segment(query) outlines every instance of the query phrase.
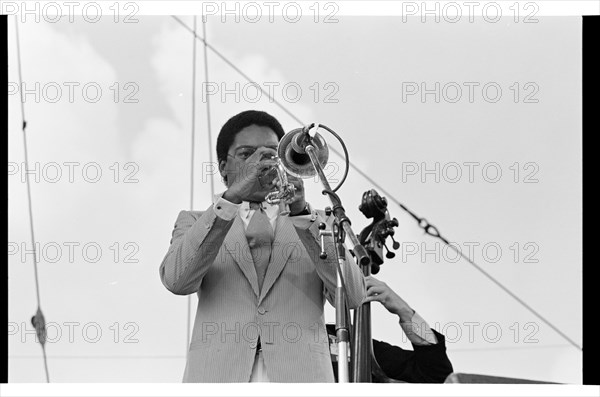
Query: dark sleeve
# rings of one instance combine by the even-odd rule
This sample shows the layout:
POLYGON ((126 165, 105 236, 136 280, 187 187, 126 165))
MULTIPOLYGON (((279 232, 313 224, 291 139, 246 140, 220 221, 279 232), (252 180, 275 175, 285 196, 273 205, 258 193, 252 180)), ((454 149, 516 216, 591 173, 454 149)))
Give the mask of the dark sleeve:
POLYGON ((449 374, 453 372, 453 367, 447 355, 444 336, 432 329, 437 338, 438 343, 424 346, 413 345, 414 351, 407 350, 373 339, 373 350, 375 357, 381 368, 388 377, 410 383, 443 383, 449 374))

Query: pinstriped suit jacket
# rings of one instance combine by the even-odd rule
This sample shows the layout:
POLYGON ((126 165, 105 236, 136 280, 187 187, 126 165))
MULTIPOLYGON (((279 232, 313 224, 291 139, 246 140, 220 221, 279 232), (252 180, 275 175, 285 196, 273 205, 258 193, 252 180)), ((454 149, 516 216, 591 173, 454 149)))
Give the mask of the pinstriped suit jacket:
MULTIPOLYGON (((326 238, 327 260, 319 259, 318 223, 325 222, 331 227, 333 216, 328 217, 321 211, 315 211, 308 229, 296 228, 289 216, 277 216, 272 253, 261 292, 259 290, 257 276, 240 215, 229 222, 218 217, 210 206, 205 212, 181 211, 176 221, 169 249, 160 267, 160 277, 166 288, 177 295, 198 294, 199 300, 183 381, 188 382, 249 382, 259 336, 268 376, 272 382, 335 382, 328 345, 328 336, 324 322, 324 309, 325 299, 334 304, 336 284, 336 257, 332 238, 326 238)), ((348 252, 344 269, 350 308, 357 308, 366 295, 365 282, 361 271, 348 252)))

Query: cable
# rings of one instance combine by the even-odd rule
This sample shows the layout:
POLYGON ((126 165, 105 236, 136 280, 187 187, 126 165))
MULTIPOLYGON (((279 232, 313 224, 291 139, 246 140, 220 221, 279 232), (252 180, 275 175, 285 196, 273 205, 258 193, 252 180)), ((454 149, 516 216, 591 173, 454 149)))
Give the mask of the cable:
MULTIPOLYGON (((33 249, 33 258, 36 294, 38 308, 31 321, 36 330, 37 335, 41 345, 43 354, 43 359, 47 383, 50 383, 46 352, 45 348, 46 334, 45 320, 41 308, 41 302, 39 284, 39 279, 37 263, 38 263, 37 257, 35 240, 31 194, 31 190, 29 178, 29 173, 26 173, 26 180, 31 240, 33 249)), ((26 169, 29 169, 28 164, 28 154, 26 134, 26 129, 27 123, 25 117, 23 91, 23 85, 21 63, 20 42, 18 26, 18 18, 15 14, 15 23, 16 43, 18 67, 18 74, 20 87, 20 91, 22 124, 25 164, 26 169)))
MULTIPOLYGON (((194 210, 194 179, 195 157, 195 132, 196 90, 196 66, 197 52, 196 54, 197 41, 193 37, 192 72, 192 91, 191 132, 191 158, 190 201, 190 211, 194 210)), ((191 325, 191 296, 187 295, 187 311, 186 344, 186 356, 188 353, 188 349, 191 337, 190 333, 191 325)), ((196 23, 197 17, 194 15, 193 22, 193 30, 195 35, 196 29, 196 23)))
POLYGON ((514 299, 536 316, 571 344, 579 350, 582 350, 582 347, 580 346, 565 334, 558 328, 546 319, 538 312, 521 299, 514 293, 494 278, 488 273, 461 252, 453 245, 449 243, 448 244, 444 238, 443 240, 441 236, 439 238, 443 241, 456 252, 459 254, 473 266, 490 280, 512 297, 514 299))
MULTIPOLYGON (((199 36, 177 17, 175 16, 171 16, 187 30, 191 32, 195 37, 203 42, 207 48, 214 52, 217 56, 243 77, 250 82, 254 81, 242 71, 223 55, 211 45, 207 43, 205 39, 199 36)), ((276 100, 270 96, 269 92, 263 88, 259 85, 256 85, 258 89, 260 89, 262 93, 267 95, 270 100, 283 111, 300 124, 305 124, 302 121, 276 100)))
MULTIPOLYGON (((193 210, 194 176, 195 128, 196 96, 197 44, 196 35, 197 27, 197 16, 193 17, 193 32, 194 36, 192 40, 193 41, 192 74, 192 132, 191 155, 191 182, 190 205, 190 210, 193 210)), ((212 139, 210 101, 210 96, 205 92, 206 96, 207 114, 207 122, 209 157, 210 164, 213 164, 212 147, 212 139)), ((188 296, 187 303, 187 325, 186 356, 187 354, 190 341, 191 317, 191 296, 188 296)), ((204 55, 205 81, 209 82, 207 51, 207 43, 204 39, 204 55)), ((211 174, 210 182, 211 200, 214 195, 214 181, 211 174)), ((206 24, 203 20, 203 34, 206 38, 206 24)), ((207 84, 205 88, 207 91, 207 84)))
MULTIPOLYGON (((195 127, 196 93, 196 64, 197 54, 196 49, 197 45, 197 41, 193 37, 192 64, 192 76, 191 115, 191 157, 190 190, 190 210, 194 210, 194 186, 195 144, 195 127)), ((194 16, 193 21, 194 26, 193 28, 195 33, 196 30, 196 16, 194 16)))
MULTIPOLYGON (((344 142, 340 136, 334 131, 328 127, 324 125, 318 124, 315 128, 322 128, 326 130, 334 136, 338 140, 341 145, 344 152, 344 156, 339 156, 344 158, 345 162, 345 168, 344 173, 340 181, 336 187, 331 192, 336 192, 342 186, 346 179, 349 171, 350 166, 349 155, 347 148, 344 142)), ((308 128, 310 130, 316 124, 312 123, 308 128)))
MULTIPOLYGON (((211 122, 210 95, 208 95, 208 84, 205 84, 205 91, 207 120, 208 142, 209 156, 209 160, 210 164, 213 164, 212 139, 211 122)), ((205 82, 209 82, 208 66, 208 62, 207 43, 204 39, 204 55, 205 77, 205 82)), ((211 201, 214 196, 214 179, 211 174, 210 182, 211 190, 211 201)), ((205 38, 207 37, 206 32, 206 23, 207 22, 203 21, 203 34, 205 38)))
MULTIPOLYGON (((418 217, 405 206, 397 200, 384 188, 356 166, 348 160, 348 162, 352 168, 378 189, 393 200, 401 208, 407 212, 418 222, 420 227, 424 228, 426 233, 440 239, 452 247, 450 243, 440 235, 437 229, 423 218, 418 217)), ((490 275, 484 271, 472 261, 463 254, 460 253, 468 262, 479 270, 497 285, 506 292, 518 302, 548 325, 571 344, 579 350, 583 350, 580 346, 568 337, 561 331, 518 297, 490 275)), ((213 47, 206 43, 205 39, 200 37, 186 25, 177 16, 171 16, 187 30, 193 33, 196 38, 200 40, 226 63, 231 67, 249 82, 253 83, 253 80, 213 47)), ((258 85, 258 88, 269 97, 270 101, 276 105, 292 118, 302 125, 307 125, 280 103, 276 99, 271 97, 268 92, 258 85)), ((330 148, 331 151, 340 157, 345 158, 336 149, 330 148)))

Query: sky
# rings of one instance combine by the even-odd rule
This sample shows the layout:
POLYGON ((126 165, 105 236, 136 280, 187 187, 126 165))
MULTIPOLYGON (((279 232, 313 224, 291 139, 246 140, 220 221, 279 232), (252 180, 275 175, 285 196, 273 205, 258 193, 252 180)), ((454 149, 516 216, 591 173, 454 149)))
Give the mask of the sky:
MULTIPOLYGON (((9 19, 9 382, 45 382, 43 361, 29 321, 37 308, 26 189, 19 89, 28 89, 24 104, 30 170, 33 218, 38 257, 40 299, 51 341, 46 346, 52 382, 181 382, 185 363, 188 298, 171 294, 160 282, 158 268, 167 250, 176 217, 181 209, 205 210, 210 204, 212 177, 216 193, 225 189, 211 162, 218 130, 229 117, 245 109, 262 109, 279 118, 286 132, 315 121, 336 130, 347 146, 353 167, 339 193, 357 234, 370 223, 358 209, 362 193, 373 188, 387 198, 390 215, 399 221, 394 238, 402 244, 394 259, 386 260, 376 277, 385 282, 447 338, 447 351, 456 372, 582 384, 581 352, 472 265, 424 232, 396 201, 427 220, 481 268, 581 347, 582 342, 581 129, 581 17, 539 17, 534 24, 506 17, 493 24, 482 19, 455 23, 404 21, 399 17, 337 17, 337 22, 325 23, 307 17, 294 24, 278 17, 273 23, 207 19, 206 36, 211 46, 282 104, 300 123, 255 88, 209 48, 207 80, 203 44, 197 43, 195 107, 192 107, 193 37, 173 17, 138 16, 138 22, 67 20, 54 23, 28 21, 19 24, 23 86, 18 85, 14 19, 9 19), (193 191, 192 187, 192 112, 195 118, 193 191), (372 178, 378 186, 365 179, 358 170, 372 178)), ((395 318, 378 304, 373 305, 372 337, 411 349, 395 318)), ((320 193, 322 185, 313 179, 305 181, 308 202, 321 209, 330 203, 320 193)), ((344 161, 333 152, 326 170, 332 184, 341 179, 344 161)), ((342 148, 331 135, 322 135, 338 154, 342 148)), ((326 306, 326 322, 335 322, 334 307, 326 306)), ((181 22, 191 27, 194 19, 181 15, 181 22)), ((192 319, 197 299, 190 298, 192 319)))

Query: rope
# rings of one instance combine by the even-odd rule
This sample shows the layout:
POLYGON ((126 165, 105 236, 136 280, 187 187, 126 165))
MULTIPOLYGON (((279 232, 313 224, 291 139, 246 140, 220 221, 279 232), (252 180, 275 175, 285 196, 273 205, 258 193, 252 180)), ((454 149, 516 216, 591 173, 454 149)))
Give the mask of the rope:
POLYGON ((580 346, 570 338, 557 327, 539 313, 506 287, 494 278, 488 273, 461 252, 457 250, 455 246, 446 242, 446 240, 441 238, 441 235, 439 238, 443 241, 456 252, 462 256, 466 260, 474 267, 491 281, 504 291, 524 307, 532 313, 571 344, 573 346, 579 350, 582 350, 582 347, 580 346))
MULTIPOLYGON (((33 216, 31 194, 31 189, 29 177, 29 173, 26 172, 26 180, 29 218, 31 239, 33 250, 33 258, 36 296, 37 300, 37 309, 36 314, 32 317, 31 322, 36 330, 36 334, 42 348, 44 366, 46 377, 46 382, 50 383, 46 352, 45 348, 46 334, 45 319, 41 310, 41 304, 39 284, 39 277, 38 272, 36 247, 33 223, 33 216)), ((16 44, 20 90, 22 126, 25 162, 25 166, 28 171, 28 152, 26 134, 26 129, 27 123, 25 117, 23 91, 22 89, 23 85, 21 65, 21 61, 20 42, 17 16, 15 14, 15 22, 16 44)))
MULTIPOLYGON (((196 101, 196 67, 197 53, 196 48, 197 41, 193 37, 192 74, 192 97, 191 126, 191 156, 190 201, 190 211, 194 210, 194 179, 195 157, 195 123, 196 101)), ((186 346, 186 356, 188 353, 188 349, 191 338, 190 332, 191 326, 191 296, 187 295, 187 309, 186 346)), ((197 17, 194 15, 193 22, 193 30, 195 35, 197 17)))
MULTIPOLYGON (((209 160, 210 164, 214 164, 213 161, 212 143, 211 120, 210 99, 210 95, 208 95, 208 85, 205 84, 206 109, 207 115, 208 146, 209 150, 209 160)), ((204 56, 205 78, 205 82, 209 82, 208 66, 208 62, 207 43, 204 39, 204 56)), ((210 180, 211 192, 211 201, 214 196, 214 180, 211 174, 210 180)), ((207 37, 206 32, 206 23, 207 22, 203 21, 203 34, 205 38, 207 37)))
MULTIPOLYGON (((228 59, 212 46, 203 38, 199 36, 176 16, 171 16, 187 30, 191 32, 196 38, 204 43, 205 47, 209 49, 214 52, 217 56, 248 81, 252 83, 254 81, 237 67, 233 62, 228 59)), ((292 113, 274 98, 270 96, 269 92, 263 88, 259 84, 256 88, 260 89, 263 94, 267 95, 271 101, 283 111, 296 121, 301 124, 303 124, 301 120, 296 116, 292 113)))
MULTIPOLYGON (((192 130, 191 180, 190 206, 190 210, 193 210, 194 175, 195 130, 196 96, 196 84, 197 42, 196 38, 197 22, 197 16, 193 17, 193 57, 192 61, 193 65, 192 80, 192 130)), ((212 146, 212 139, 210 102, 208 94, 206 93, 208 141, 209 155, 209 162, 213 165, 212 146)), ((188 302, 187 315, 187 328, 186 351, 187 352, 190 341, 191 317, 191 297, 188 295, 187 304, 188 302)), ((205 81, 209 82, 207 51, 207 43, 204 39, 204 55, 205 81)), ((214 194, 214 181, 211 174, 210 183, 211 201, 214 194)), ((206 23, 203 21, 203 34, 206 38, 206 23)), ((206 91, 209 88, 205 87, 206 91)))

